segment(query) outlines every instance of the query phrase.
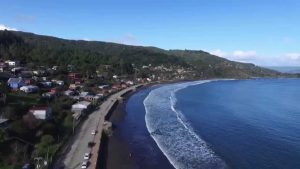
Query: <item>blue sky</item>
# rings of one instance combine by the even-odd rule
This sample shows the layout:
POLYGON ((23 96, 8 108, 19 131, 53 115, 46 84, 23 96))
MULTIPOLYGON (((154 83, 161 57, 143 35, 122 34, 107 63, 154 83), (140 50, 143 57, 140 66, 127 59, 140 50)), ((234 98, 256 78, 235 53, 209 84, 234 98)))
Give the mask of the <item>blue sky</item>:
POLYGON ((203 50, 232 60, 255 63, 259 65, 283 65, 300 66, 300 1, 294 0, 106 0, 53 0, 49 1, 27 0, 0 0, 0 29, 8 28, 45 35, 50 35, 68 39, 78 39, 107 41, 135 45, 155 46, 166 49, 188 49, 203 50))

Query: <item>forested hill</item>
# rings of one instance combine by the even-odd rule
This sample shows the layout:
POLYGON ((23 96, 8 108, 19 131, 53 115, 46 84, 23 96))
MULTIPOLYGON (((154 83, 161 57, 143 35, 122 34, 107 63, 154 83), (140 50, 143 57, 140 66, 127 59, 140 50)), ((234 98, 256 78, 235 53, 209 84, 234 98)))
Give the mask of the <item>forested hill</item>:
MULTIPOLYGON (((117 70, 121 65, 129 70, 132 64, 136 66, 149 65, 155 66, 159 65, 183 67, 191 69, 196 73, 198 77, 210 78, 225 77, 236 77, 240 78, 253 77, 272 77, 280 75, 278 72, 256 66, 252 64, 248 64, 235 62, 209 54, 203 51, 181 50, 165 50, 153 47, 132 46, 119 44, 94 41, 68 40, 47 36, 43 36, 30 33, 10 31, 0 31, 0 55, 1 59, 17 59, 25 64, 32 63, 47 66, 51 66, 55 65, 60 66, 65 66, 69 64, 75 65, 80 70, 90 69, 91 70, 96 70, 99 65, 113 65, 117 70)), ((133 71, 127 71, 128 75, 133 71)))

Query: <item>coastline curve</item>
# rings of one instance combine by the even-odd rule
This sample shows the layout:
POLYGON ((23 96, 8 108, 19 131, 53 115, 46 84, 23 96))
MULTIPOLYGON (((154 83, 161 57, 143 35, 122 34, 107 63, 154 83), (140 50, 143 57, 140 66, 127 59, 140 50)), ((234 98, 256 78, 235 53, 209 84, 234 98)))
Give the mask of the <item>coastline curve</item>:
POLYGON ((212 151, 208 144, 197 135, 180 110, 176 109, 176 101, 177 103, 176 92, 177 92, 187 87, 210 82, 217 80, 202 80, 200 81, 188 82, 165 85, 151 91, 145 99, 143 103, 146 111, 145 120, 147 129, 153 139, 172 165, 177 169, 197 169, 201 168, 210 169, 224 169, 228 168, 225 162, 212 151))

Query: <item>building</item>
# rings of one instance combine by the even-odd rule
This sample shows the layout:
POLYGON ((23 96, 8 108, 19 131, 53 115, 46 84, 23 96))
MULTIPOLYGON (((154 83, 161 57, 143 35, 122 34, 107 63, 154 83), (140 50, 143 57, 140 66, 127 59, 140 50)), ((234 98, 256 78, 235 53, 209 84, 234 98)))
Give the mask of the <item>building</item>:
POLYGON ((75 92, 71 90, 66 90, 68 91, 64 91, 64 95, 68 96, 72 96, 75 95, 75 92))
POLYGON ((29 112, 33 114, 34 115, 36 119, 46 120, 51 118, 52 114, 52 110, 51 107, 47 107, 47 106, 45 107, 34 107, 29 110, 29 112))
POLYGON ((82 77, 80 73, 69 73, 68 76, 69 78, 75 80, 76 79, 80 79, 82 77))
POLYGON ((98 88, 103 90, 104 89, 109 89, 111 87, 108 85, 102 85, 98 86, 98 88))
POLYGON ((53 93, 49 92, 45 93, 44 94, 43 92, 42 97, 46 99, 51 99, 55 97, 55 95, 53 93))
POLYGON ((4 63, 5 62, 0 62, 0 72, 4 72, 4 71, 8 70, 8 64, 4 63))
POLYGON ((25 85, 25 82, 23 78, 10 78, 7 83, 9 87, 15 90, 16 90, 21 87, 25 85))
POLYGON ((82 114, 87 113, 89 111, 90 111, 92 103, 91 105, 91 102, 85 101, 81 101, 73 105, 72 106, 72 110, 70 110, 74 113, 73 116, 75 119, 79 119, 80 118, 82 114))
POLYGON ((72 105, 72 110, 75 109, 90 109, 91 105, 91 102, 87 101, 81 101, 77 103, 72 105))
POLYGON ((19 89, 22 91, 26 93, 33 93, 38 92, 39 89, 38 86, 29 85, 27 86, 23 86, 19 89))
POLYGON ((20 63, 21 62, 17 61, 8 60, 4 62, 7 64, 8 64, 9 67, 15 67, 20 65, 20 63))
POLYGON ((10 120, 6 119, 0 118, 0 128, 5 129, 8 127, 9 121, 10 120))
POLYGON ((100 96, 96 95, 88 95, 84 97, 84 99, 90 101, 95 104, 99 102, 101 98, 100 96))

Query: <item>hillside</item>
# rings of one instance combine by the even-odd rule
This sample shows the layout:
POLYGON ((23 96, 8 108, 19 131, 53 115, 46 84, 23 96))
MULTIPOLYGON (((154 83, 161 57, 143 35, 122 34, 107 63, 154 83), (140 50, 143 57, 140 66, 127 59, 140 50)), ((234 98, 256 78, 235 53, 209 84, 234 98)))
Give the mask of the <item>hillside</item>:
POLYGON ((43 36, 30 33, 9 31, 0 31, 0 55, 1 59, 17 59, 26 64, 30 63, 36 65, 51 66, 55 65, 62 66, 66 66, 69 64, 75 65, 79 71, 86 70, 94 71, 101 65, 113 65, 114 72, 118 73, 123 72, 129 74, 133 74, 132 68, 132 64, 138 67, 144 65, 148 65, 159 66, 157 65, 174 66, 188 68, 193 70, 198 78, 207 78, 230 77, 240 78, 259 77, 272 77, 280 75, 278 72, 264 68, 259 67, 252 64, 248 64, 230 61, 226 59, 215 56, 203 51, 181 50, 167 50, 151 47, 132 46, 119 44, 94 41, 68 40, 47 36, 43 36), (123 68, 125 70, 118 71, 123 68))

